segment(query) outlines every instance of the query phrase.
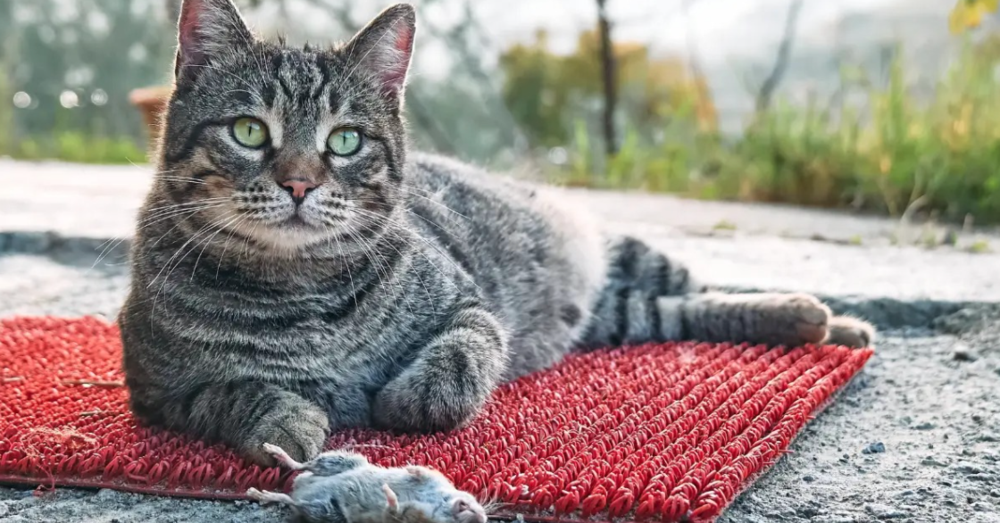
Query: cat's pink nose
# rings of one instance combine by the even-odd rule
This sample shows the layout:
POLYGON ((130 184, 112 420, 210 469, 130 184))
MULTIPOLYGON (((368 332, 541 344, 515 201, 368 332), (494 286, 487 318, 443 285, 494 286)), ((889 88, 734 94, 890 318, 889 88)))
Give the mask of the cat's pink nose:
POLYGON ((281 184, 290 194, 296 203, 300 203, 310 191, 316 188, 319 184, 303 179, 291 179, 281 182, 281 184))

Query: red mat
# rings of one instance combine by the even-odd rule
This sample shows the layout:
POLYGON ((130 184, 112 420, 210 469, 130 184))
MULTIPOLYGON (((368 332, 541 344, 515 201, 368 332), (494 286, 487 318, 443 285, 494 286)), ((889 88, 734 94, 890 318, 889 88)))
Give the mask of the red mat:
MULTIPOLYGON (((422 464, 440 469, 462 489, 502 503, 499 516, 521 513, 536 521, 596 519, 603 520, 712 520, 783 453, 804 424, 865 364, 873 351, 831 347, 809 347, 790 350, 672 342, 573 355, 554 368, 501 387, 481 417, 470 427, 453 433, 427 436, 396 436, 360 429, 333 435, 330 448, 351 447, 382 465, 422 464)), ((249 486, 270 490, 288 488, 291 478, 287 472, 248 465, 231 451, 163 431, 138 426, 127 410, 127 390, 121 386, 119 337, 115 327, 99 319, 16 318, 0 321, 0 482, 32 485, 102 487, 155 494, 237 500, 249 486)))

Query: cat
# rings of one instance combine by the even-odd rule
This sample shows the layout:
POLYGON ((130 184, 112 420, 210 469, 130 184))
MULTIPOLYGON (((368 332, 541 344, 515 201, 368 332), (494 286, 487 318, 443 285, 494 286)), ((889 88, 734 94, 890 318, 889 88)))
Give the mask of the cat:
POLYGON ((454 160, 408 151, 402 106, 416 28, 415 10, 404 3, 387 8, 347 43, 329 48, 295 47, 254 37, 231 0, 185 0, 180 13, 174 89, 165 117, 154 183, 141 209, 130 258, 132 282, 118 319, 131 409, 142 421, 229 444, 259 465, 275 464, 262 443, 278 445, 300 462, 318 455, 331 429, 366 426, 403 431, 450 431, 473 418, 498 384, 553 365, 573 349, 684 339, 793 345, 824 342, 866 346, 875 330, 863 321, 835 316, 815 297, 804 294, 719 294, 696 282, 686 267, 634 238, 606 236, 581 213, 563 207, 550 189, 495 176, 454 160))

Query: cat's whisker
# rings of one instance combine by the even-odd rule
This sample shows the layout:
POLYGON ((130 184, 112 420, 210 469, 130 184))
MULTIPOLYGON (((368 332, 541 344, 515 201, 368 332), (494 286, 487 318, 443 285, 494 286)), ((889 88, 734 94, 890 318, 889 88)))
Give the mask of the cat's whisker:
POLYGON ((225 206, 221 204, 215 204, 199 207, 182 209, 152 217, 154 220, 150 221, 146 220, 140 221, 137 228, 137 232, 141 231, 162 222, 180 217, 181 218, 174 227, 167 231, 169 233, 181 223, 185 220, 196 214, 207 210, 224 208, 225 206))
POLYGON ((161 211, 180 208, 187 208, 202 205, 218 203, 228 201, 231 199, 227 197, 217 197, 213 198, 210 198, 187 202, 176 203, 172 203, 165 205, 152 207, 147 210, 148 213, 154 214, 161 211))
POLYGON ((185 258, 193 252, 201 243, 198 242, 184 253, 185 247, 193 241, 196 241, 213 228, 217 228, 224 218, 212 221, 205 225, 190 237, 164 264, 157 276, 152 279, 150 284, 156 281, 165 268, 170 267, 162 281, 159 289, 153 299, 154 308, 159 297, 174 270, 183 262, 185 258), (171 268, 171 263, 178 254, 182 255, 171 268))
POLYGON ((206 181, 190 177, 178 177, 160 176, 157 178, 164 181, 173 182, 187 184, 206 185, 210 185, 210 183, 206 181))
MULTIPOLYGON (((204 225, 196 232, 189 237, 185 243, 181 245, 165 263, 158 273, 147 286, 151 285, 159 279, 165 269, 172 266, 171 265, 173 261, 191 242, 196 240, 202 233, 204 231, 212 227, 215 222, 214 221, 204 225)), ((176 263, 168 272, 165 278, 161 281, 161 291, 164 285, 169 278, 170 272, 176 267, 176 263)), ((180 261, 184 260, 182 255, 182 257, 180 261)), ((159 296, 159 290, 156 295, 159 296)))
MULTIPOLYGON (((417 271, 413 271, 409 272, 404 272, 405 275, 411 275, 415 276, 418 282, 424 290, 427 297, 430 301, 432 299, 433 295, 417 271)), ((390 242, 386 244, 397 253, 401 260, 405 258, 405 254, 390 242)), ((408 250, 407 253, 415 252, 426 259, 426 254, 417 250, 408 250)), ((409 302, 409 300, 404 301, 408 311, 412 314, 413 312, 409 302)), ((429 258, 428 261, 430 263, 429 258)))
POLYGON ((383 293, 388 293, 379 270, 380 267, 369 252, 368 246, 360 236, 355 234, 353 231, 348 230, 347 233, 356 244, 360 246, 363 254, 368 260, 372 267, 379 282, 379 284, 382 289, 383 293))
MULTIPOLYGON (((350 263, 345 263, 344 265, 347 271, 349 279, 351 285, 352 295, 354 302, 355 308, 358 308, 357 295, 357 291, 354 282, 353 276, 350 269, 350 263)), ((335 241, 342 256, 343 256, 343 247, 340 241, 338 236, 334 236, 335 241)))
POLYGON ((192 215, 209 209, 222 208, 221 204, 216 205, 206 205, 195 207, 189 207, 177 209, 166 210, 156 214, 152 214, 138 223, 139 229, 143 229, 172 218, 183 215, 192 215))
POLYGON ((221 266, 226 257, 228 250, 229 244, 235 234, 240 226, 250 218, 245 214, 241 216, 241 220, 237 221, 232 227, 229 235, 226 240, 221 254, 220 254, 215 277, 217 280, 221 271, 221 266))
POLYGON ((431 198, 425 195, 420 194, 415 192, 411 192, 404 187, 399 187, 399 190, 404 193, 421 198, 433 204, 437 205, 454 214, 466 220, 470 219, 469 217, 453 209, 444 203, 431 198))
POLYGON ((203 246, 192 268, 191 275, 191 279, 193 282, 197 269, 198 265, 206 249, 218 234, 243 217, 238 214, 229 219, 226 223, 218 225, 218 229, 212 236, 203 241, 203 246))
POLYGON ((97 248, 101 248, 99 255, 90 268, 86 272, 85 274, 89 275, 111 252, 127 239, 127 237, 117 237, 106 240, 97 248))
POLYGON ((260 74, 260 82, 265 82, 268 75, 265 73, 262 58, 264 58, 255 52, 256 42, 252 41, 252 37, 248 37, 247 35, 241 34, 241 38, 246 49, 250 51, 250 55, 254 61, 260 74))
MULTIPOLYGON (((481 291, 482 290, 476 282, 457 263, 453 261, 451 256, 443 250, 440 246, 436 245, 419 235, 413 237, 442 256, 440 257, 450 263, 453 269, 464 275, 469 282, 481 291)), ((406 228, 406 225, 385 216, 359 208, 355 208, 351 210, 363 216, 367 216, 375 220, 381 220, 397 227, 406 228)), ((442 272, 440 268, 424 255, 427 260, 438 272, 442 272)), ((383 229, 389 231, 388 226, 383 229)), ((388 233, 394 233, 394 230, 388 233)))

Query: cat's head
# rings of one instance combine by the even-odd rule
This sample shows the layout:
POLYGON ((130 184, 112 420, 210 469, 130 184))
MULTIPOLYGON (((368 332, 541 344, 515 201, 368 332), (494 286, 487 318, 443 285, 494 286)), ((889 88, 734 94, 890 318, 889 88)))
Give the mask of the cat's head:
POLYGON ((336 238, 348 241, 382 226, 400 200, 405 158, 405 132, 401 113, 405 83, 415 35, 414 8, 403 3, 389 7, 347 43, 323 49, 287 47, 283 42, 265 42, 254 36, 230 0, 185 0, 181 9, 174 91, 165 120, 157 183, 165 207, 172 206, 187 222, 187 228, 229 232, 250 238, 261 248, 289 252, 336 238))

